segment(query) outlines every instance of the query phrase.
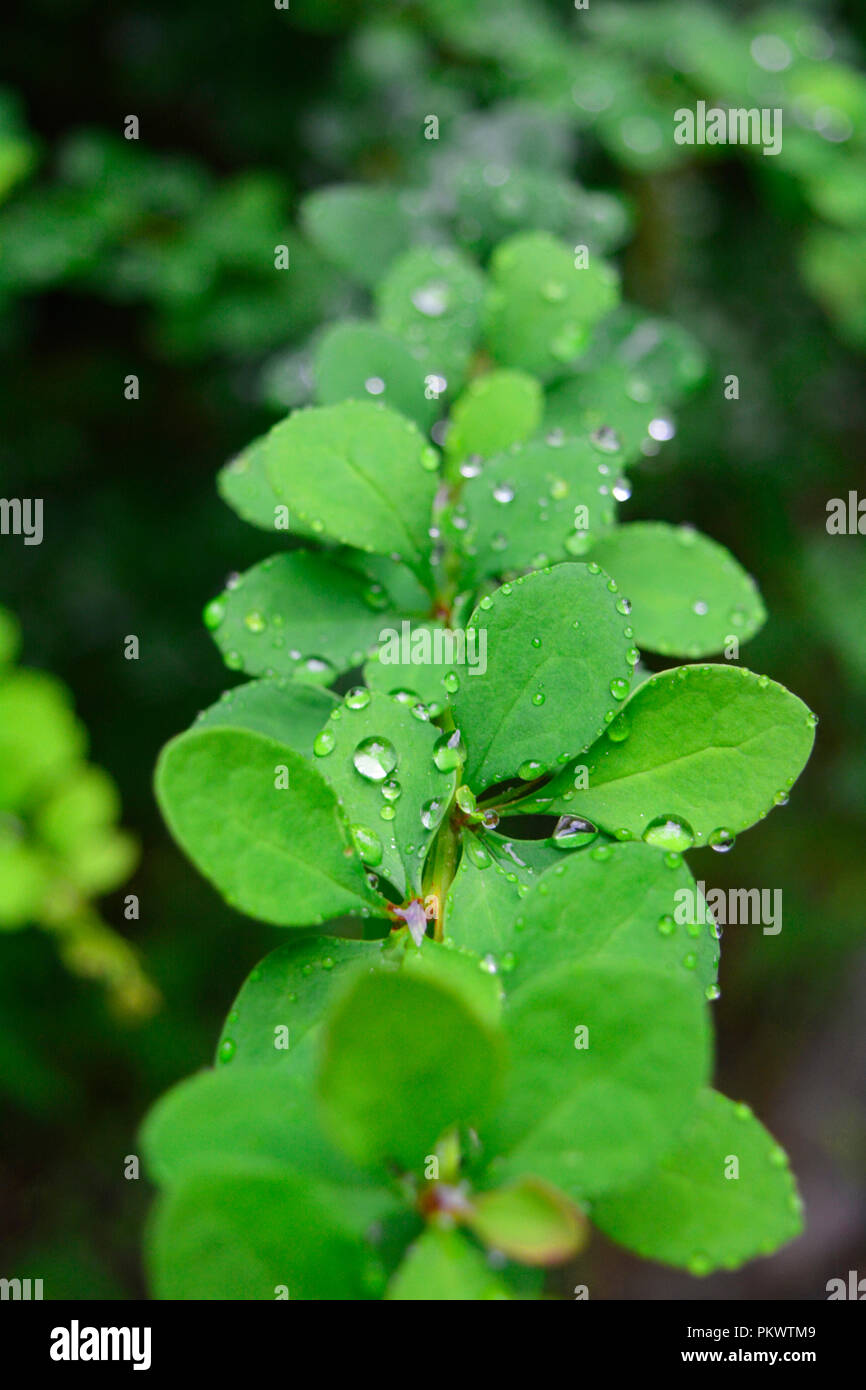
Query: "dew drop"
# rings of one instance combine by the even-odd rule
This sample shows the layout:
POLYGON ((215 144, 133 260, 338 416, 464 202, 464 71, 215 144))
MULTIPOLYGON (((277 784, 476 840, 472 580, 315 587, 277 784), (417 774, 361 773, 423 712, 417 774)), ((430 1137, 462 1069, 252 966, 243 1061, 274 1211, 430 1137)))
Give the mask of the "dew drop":
POLYGON ((350 828, 351 838, 360 857, 365 863, 373 867, 377 866, 382 862, 383 854, 383 847, 378 835, 372 829, 360 824, 352 824, 350 828))
POLYGON ((726 828, 721 827, 709 833, 708 840, 709 846, 718 853, 727 853, 734 847, 735 839, 733 832, 726 828))
POLYGON ((563 815, 558 821, 552 833, 552 842, 557 849, 564 850, 570 850, 582 847, 591 843, 596 839, 599 833, 597 827, 589 821, 579 817, 570 815, 563 815))
POLYGON ((227 1063, 231 1061, 236 1052, 236 1044, 234 1040, 227 1037, 220 1043, 219 1050, 219 1059, 221 1063, 227 1063))
POLYGON ((657 928, 660 933, 664 936, 671 936, 675 931, 676 926, 674 918, 671 914, 664 914, 658 919, 657 928))
POLYGON ((539 761, 530 759, 521 763, 517 770, 517 774, 520 779, 524 781, 532 781, 545 773, 546 769, 546 765, 539 761))
POLYGON ((336 743, 336 739, 334 733, 330 729, 326 728, 316 735, 313 745, 314 754, 319 757, 323 757, 328 755, 333 752, 336 743))
POLYGON ((411 302, 418 311, 427 317, 441 317, 448 307, 449 296, 447 283, 436 282, 417 288, 411 295, 411 302))
MULTIPOLYGON (((434 828, 438 823, 442 807, 442 800, 434 798, 425 803, 422 807, 420 814, 420 818, 424 828, 429 830, 434 828)), ((407 853, 411 853, 412 849, 407 846, 407 853)))
POLYGON ((381 785, 381 792, 384 799, 389 803, 396 802, 402 794, 402 787, 399 781, 395 778, 387 778, 381 785))
POLYGON ((622 448, 620 438, 614 429, 609 426, 602 426, 590 433, 590 442, 600 451, 606 453, 616 453, 622 448))
POLYGON ((212 631, 217 629, 224 619, 227 607, 226 600, 221 596, 210 601, 203 610, 203 621, 206 627, 212 631))
POLYGON ((611 693, 615 699, 620 700, 625 699, 629 691, 629 682, 624 678, 614 678, 610 683, 609 688, 611 693))
POLYGON ((347 692, 344 698, 344 703, 349 709, 358 710, 365 708, 370 702, 371 696, 369 690, 364 687, 356 687, 347 692))
POLYGON ((490 866, 492 861, 489 852, 474 836, 466 836, 465 849, 468 860, 477 868, 483 870, 490 866))
POLYGON ((393 771, 397 763, 397 754, 393 745, 388 740, 378 736, 372 736, 363 740, 357 745, 353 755, 353 763, 356 769, 366 781, 381 782, 393 771))
POLYGON ((670 816, 660 816, 650 822, 643 834, 643 840, 647 843, 662 849, 675 852, 685 851, 694 845, 694 833, 688 823, 678 817, 670 816))
POLYGON ((438 770, 446 773, 455 770, 465 758, 466 751, 458 729, 451 733, 441 735, 434 746, 433 755, 433 761, 438 770))
POLYGON ((514 500, 515 493, 514 488, 509 485, 504 483, 499 483, 493 489, 493 496, 496 501, 501 504, 507 504, 514 500))

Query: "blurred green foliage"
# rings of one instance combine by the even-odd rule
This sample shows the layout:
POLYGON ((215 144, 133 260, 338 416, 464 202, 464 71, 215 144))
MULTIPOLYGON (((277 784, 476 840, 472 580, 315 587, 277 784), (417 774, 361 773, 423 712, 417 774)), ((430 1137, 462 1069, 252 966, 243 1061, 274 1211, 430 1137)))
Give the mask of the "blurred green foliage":
POLYGON ((73 972, 105 983, 112 1006, 122 1016, 145 1017, 157 1007, 158 995, 143 973, 136 952, 101 919, 91 902, 120 886, 135 866, 139 851, 132 837, 115 826, 120 810, 116 786, 103 770, 85 761, 86 732, 72 710, 69 692, 51 675, 14 664, 20 637, 13 616, 0 608, 0 930, 7 932, 36 924, 55 935, 62 960, 73 972))

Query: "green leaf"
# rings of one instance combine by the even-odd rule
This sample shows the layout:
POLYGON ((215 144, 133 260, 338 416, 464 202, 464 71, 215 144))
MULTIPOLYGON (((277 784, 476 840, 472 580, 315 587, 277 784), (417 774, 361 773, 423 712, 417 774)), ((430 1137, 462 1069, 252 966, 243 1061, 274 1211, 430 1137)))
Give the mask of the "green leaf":
POLYGON ((369 1165, 396 1163, 407 1170, 420 1170, 442 1133, 455 1125, 477 1125, 493 1106, 499 1087, 502 1064, 501 1039, 457 993, 440 982, 384 971, 366 976, 355 985, 330 1018, 327 1028, 319 1089, 330 1132, 352 1157, 369 1165))
POLYGON ((478 334, 485 279, 473 262, 461 253, 445 247, 415 247, 394 263, 378 285, 376 299, 380 321, 385 328, 402 339, 413 352, 419 352, 427 362, 429 372, 445 379, 444 393, 452 394, 459 387, 478 334))
POLYGON ((621 470, 642 457, 643 453, 657 453, 660 444, 673 436, 675 427, 667 407, 640 378, 635 378, 622 363, 606 362, 554 386, 547 395, 545 429, 558 429, 568 434, 590 434, 607 454, 610 468, 621 470))
POLYGON ((601 844, 594 850, 559 851, 560 863, 545 872, 506 922, 501 924, 501 950, 512 953, 513 965, 507 980, 509 989, 522 985, 540 970, 560 962, 607 961, 639 965, 693 979, 701 993, 712 992, 717 977, 718 941, 710 924, 702 922, 699 890, 683 860, 671 866, 650 844, 601 844))
POLYGON ((628 638, 624 636, 625 619, 617 612, 615 596, 607 589, 607 575, 579 564, 565 564, 527 575, 482 601, 467 625, 478 630, 480 652, 482 635, 486 634, 486 673, 478 674, 480 666, 466 676, 454 698, 455 719, 469 750, 465 778, 476 792, 521 773, 530 779, 573 756, 596 739, 629 687, 628 638), (621 682, 621 695, 612 694, 611 683, 621 682))
POLYGON ((523 372, 500 370, 490 372, 473 380, 453 406, 445 446, 446 457, 455 465, 473 454, 486 459, 528 439, 540 426, 543 410, 543 393, 540 384, 532 377, 523 372))
POLYGON ((604 1195, 593 1207, 593 1222, 611 1238, 646 1258, 686 1268, 700 1276, 716 1269, 734 1269, 756 1256, 770 1254, 802 1232, 802 1206, 784 1152, 744 1104, 735 1104, 713 1090, 703 1093, 698 1109, 674 1150, 634 1186, 604 1195))
POLYGON ((705 656, 721 651, 734 636, 738 642, 750 640, 763 624, 767 615, 755 583, 724 547, 688 526, 675 527, 663 523, 635 522, 621 527, 595 544, 592 557, 614 578, 633 605, 630 619, 638 646, 667 655, 705 656))
POLYGON ((441 412, 436 393, 428 394, 426 382, 427 371, 423 358, 419 360, 399 338, 374 324, 345 322, 335 324, 324 333, 318 344, 314 366, 318 402, 324 405, 337 404, 347 399, 366 400, 373 396, 413 420, 426 435, 441 412))
POLYGON ((672 1145, 688 1119, 710 1067, 710 1041, 705 1007, 691 982, 628 963, 558 964, 513 992, 504 1014, 512 1066, 506 1098, 484 1138, 489 1152, 498 1155, 490 1169, 497 1182, 530 1173, 556 1185, 575 1201, 621 1186, 648 1168, 672 1145))
POLYGON ((510 1299, 511 1295, 487 1263, 482 1253, 459 1232, 452 1229, 429 1227, 409 1249, 403 1262, 391 1281, 385 1296, 387 1300, 406 1301, 473 1301, 510 1299))
POLYGON ((485 1245, 525 1264, 542 1266, 560 1263, 577 1253, 586 1242, 586 1222, 573 1204, 554 1188, 534 1178, 523 1178, 509 1186, 483 1193, 472 1200, 472 1211, 466 1222, 485 1245))
POLYGON ((279 1071, 270 1068, 251 1078, 245 1066, 223 1065, 217 1070, 202 1071, 176 1085, 161 1098, 147 1116, 140 1135, 148 1173, 161 1186, 176 1186, 198 1171, 231 1162, 274 1161, 326 1183, 358 1182, 366 1187, 369 1179, 329 1143, 316 1124, 308 1077, 288 1060, 279 1071))
POLYGON ((398 193, 388 188, 346 184, 314 191, 303 200, 300 211, 301 224, 314 245, 351 278, 369 287, 377 285, 385 267, 409 247, 411 235, 411 220, 398 193))
POLYGON ((346 912, 385 911, 380 899, 372 892, 352 845, 333 791, 303 757, 278 741, 248 730, 223 727, 189 731, 172 740, 161 753, 156 775, 156 791, 162 814, 181 847, 230 904, 246 914, 279 925, 309 925, 346 912), (288 787, 277 786, 284 768, 288 770, 288 787))
POLYGON ((217 1061, 230 1060, 232 1072, 247 1065, 298 1070, 309 1063, 320 1025, 336 993, 345 986, 353 971, 373 968, 381 959, 380 945, 330 937, 308 937, 273 950, 251 972, 237 996, 225 1022, 216 1051, 217 1061))
POLYGON ((387 638, 364 667, 364 680, 369 687, 407 703, 424 704, 433 719, 441 715, 449 698, 448 686, 456 673, 455 666, 434 660, 438 650, 444 658, 452 653, 460 655, 460 637, 446 635, 451 631, 431 621, 414 622, 407 630, 401 625, 393 629, 395 640, 387 638), (411 660, 414 652, 430 659, 411 660), (408 636, 405 648, 402 639, 404 630, 408 636), (429 632, 430 638, 416 635, 429 632), (410 658, 406 662, 402 658, 404 654, 410 658))
POLYGON ((485 309, 486 341, 496 361, 507 366, 521 368, 546 380, 562 374, 586 348, 593 326, 618 304, 620 283, 613 267, 594 254, 586 267, 577 268, 575 254, 568 245, 545 233, 531 232, 511 238, 497 246, 490 265, 491 284, 485 309))
POLYGON ((477 475, 467 480, 451 519, 455 542, 465 559, 466 571, 472 575, 503 575, 585 555, 596 539, 602 537, 615 522, 615 503, 611 494, 611 478, 599 470, 606 467, 603 457, 585 437, 567 439, 552 433, 546 441, 532 441, 491 459, 477 475))
POLYGON ((510 164, 506 187, 494 187, 489 182, 489 161, 479 161, 465 166, 456 189, 459 218, 456 234, 477 253, 493 247, 521 226, 539 229, 560 237, 569 235, 578 227, 580 237, 592 252, 604 253, 621 244, 628 230, 629 218, 624 202, 615 194, 585 190, 576 185, 573 179, 543 168, 516 167, 510 164))
POLYGON ((419 947, 408 941, 402 959, 402 968, 404 975, 442 984, 456 993, 466 1007, 477 1014, 483 1023, 495 1028, 501 1022, 502 1002, 499 982, 484 966, 476 953, 425 938, 419 947))
POLYGON ((492 964, 507 975, 514 966, 514 916, 523 897, 545 869, 562 860, 562 854, 547 841, 514 841, 489 833, 471 833, 466 829, 463 836, 463 855, 447 897, 446 934, 458 947, 467 947, 482 957, 489 957, 492 964))
POLYGON ((535 809, 580 816, 611 832, 622 829, 672 852, 708 843, 717 831, 734 835, 751 826, 784 800, 805 765, 813 743, 815 718, 801 701, 782 686, 741 667, 710 665, 678 667, 651 677, 636 689, 616 724, 588 755, 588 788, 573 788, 571 769, 554 780, 534 803, 535 809))
POLYGON ((707 372, 707 357, 700 343, 677 322, 649 314, 632 304, 623 304, 601 322, 594 333, 587 360, 594 368, 613 358, 629 372, 628 385, 635 399, 641 397, 663 399, 674 405, 701 382, 707 372))
POLYGON ((85 753, 86 737, 84 729, 75 716, 69 692, 59 681, 40 671, 19 669, 0 677, 0 810, 14 811, 25 810, 56 785, 56 779, 64 774, 85 753))
MULTIPOLYGON (((254 442, 223 466, 217 476, 217 489, 223 500, 247 523, 269 532, 284 530, 277 525, 281 518, 280 507, 284 505, 274 490, 266 471, 266 436, 254 442)), ((297 534, 312 535, 311 529, 302 527, 296 517, 290 518, 293 531, 297 534)))
POLYGON ((246 729, 263 734, 309 758, 313 757, 313 740, 336 703, 336 697, 329 691, 282 677, 249 682, 224 692, 218 701, 198 715, 193 728, 229 727, 246 729))
POLYGON ((323 537, 364 550, 401 559, 415 572, 426 578, 429 571, 430 542, 428 532, 436 483, 433 471, 439 458, 410 421, 383 406, 367 402, 347 402, 340 405, 297 411, 271 430, 266 441, 268 477, 279 496, 302 521, 323 537))
POLYGON ((298 550, 271 556, 245 572, 205 607, 205 622, 230 669, 243 669, 247 674, 290 676, 297 680, 319 685, 331 683, 340 673, 361 662, 375 644, 383 627, 391 627, 399 621, 394 611, 370 602, 368 583, 354 571, 340 567, 328 555, 298 550))
POLYGON ((196 1174, 174 1187, 159 1200, 150 1226, 148 1266, 155 1297, 166 1300, 274 1300, 285 1287, 291 1300, 358 1300, 377 1296, 378 1290, 370 1254, 335 1204, 331 1190, 275 1164, 261 1160, 196 1174))
POLYGON ((367 866, 402 892, 420 891, 422 870, 427 849, 453 795, 456 775, 453 770, 441 772, 432 759, 441 731, 413 713, 413 708, 379 692, 359 689, 334 711, 316 744, 318 770, 333 789, 348 820, 356 848, 367 866))

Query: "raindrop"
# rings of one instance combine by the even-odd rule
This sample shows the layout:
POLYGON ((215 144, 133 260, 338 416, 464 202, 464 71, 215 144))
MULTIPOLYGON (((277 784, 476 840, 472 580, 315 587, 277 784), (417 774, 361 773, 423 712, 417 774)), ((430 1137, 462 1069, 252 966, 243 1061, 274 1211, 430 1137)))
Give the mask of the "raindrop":
POLYGON ((371 376, 364 381, 365 390, 371 395, 376 396, 383 394, 385 390, 385 382, 381 377, 371 376))
POLYGON ((643 840, 647 843, 670 852, 679 852, 691 848, 694 843, 694 833, 688 823, 676 816, 662 816, 654 819, 643 833, 643 840))
POLYGON ((344 703, 349 709, 358 710, 365 708, 370 702, 371 696, 369 690, 364 687, 356 687, 348 691, 344 699, 344 703))
POLYGON ((725 853, 730 851, 734 847, 735 841, 735 837, 732 831, 726 828, 718 828, 710 833, 708 837, 708 843, 711 848, 719 853, 725 853))
MULTIPOLYGON (((425 829, 432 830, 438 823, 440 814, 442 807, 442 801, 434 798, 425 803, 421 810, 420 817, 422 824, 425 829)), ((407 847, 407 853, 411 851, 407 847)))
POLYGON ((493 489, 493 496, 496 501, 501 504, 508 504, 514 499, 515 493, 514 488, 509 485, 504 483, 499 483, 493 489))
POLYGON ((219 1060, 223 1063, 227 1063, 231 1061, 235 1054, 236 1050, 236 1045, 235 1041, 227 1037, 219 1044, 219 1060))
POLYGON ((618 452, 622 448, 620 438, 614 429, 609 426, 605 425, 591 432, 590 441, 600 451, 606 453, 618 452))
POLYGON ((456 769, 465 757, 466 751, 458 729, 451 733, 441 735, 434 746, 433 759, 435 766, 442 772, 450 772, 456 769))
POLYGON ((615 699, 621 700, 625 699, 629 691, 629 682, 624 678, 614 678, 610 683, 609 688, 611 693, 615 699))
POLYGON ((657 925, 658 930, 662 935, 667 936, 674 934, 676 926, 675 920, 671 914, 665 914, 659 917, 657 925))
POLYGON ((246 628, 251 632, 255 634, 261 633, 265 629, 266 623, 262 614, 258 610, 253 610, 245 615, 243 620, 246 628))
POLYGON ((316 735, 313 745, 314 754, 319 757, 323 757, 329 755, 334 749, 336 742, 335 736, 331 730, 327 728, 316 735))
POLYGON ((476 454, 472 454, 465 460, 460 465, 459 471, 462 476, 467 479, 479 476, 482 470, 482 459, 480 455, 476 454))
POLYGON ((444 314, 448 306, 449 297, 447 284, 438 282, 417 288, 411 295, 412 304, 418 311, 428 317, 439 317, 444 314))
POLYGON ((474 837, 470 835, 466 838, 465 847, 467 858, 477 869, 484 869, 490 866, 492 861, 490 855, 484 846, 474 837))
POLYGON ((625 714, 620 714, 610 725, 607 731, 608 739, 614 742, 623 742, 629 737, 631 730, 631 725, 629 720, 625 714))
POLYGON ((389 803, 397 801, 402 793, 402 787, 399 781, 395 778, 387 778, 381 785, 381 792, 384 799, 389 803))
POLYGON ((656 441, 667 441, 674 437, 675 431, 675 427, 672 420, 662 417, 657 417, 650 421, 648 427, 648 432, 651 438, 656 441))
POLYGON ((357 746, 353 755, 353 764, 362 777, 369 781, 381 782, 393 771, 397 763, 397 754, 393 744, 380 736, 371 736, 361 741, 357 746))
POLYGON ((617 612, 624 616, 628 615, 631 611, 632 605, 630 600, 624 597, 617 600, 615 606, 617 612))
POLYGON ((576 816, 564 815, 558 821, 551 838, 555 848, 562 850, 570 850, 582 847, 591 843, 596 839, 599 833, 597 827, 587 820, 576 816))
POLYGON ((697 615, 702 616, 706 615, 708 611, 708 604, 702 600, 698 600, 693 603, 692 608, 693 612, 697 615))
POLYGON ((350 833, 356 849, 361 859, 367 864, 374 867, 382 863, 383 853, 383 846, 377 834, 366 826, 359 824, 352 824, 350 828, 350 833))
POLYGON ((632 487, 628 480, 624 478, 620 478, 612 485, 612 492, 615 499, 620 502, 628 500, 632 494, 632 487))
POLYGON ((546 770, 546 765, 538 761, 529 759, 524 761, 518 768, 517 773, 518 777, 524 781, 531 781, 544 774, 546 770))
POLYGON ((206 627, 210 630, 214 630, 218 628, 222 622, 225 616, 227 604, 225 599, 221 596, 214 599, 207 604, 203 611, 203 621, 206 627))

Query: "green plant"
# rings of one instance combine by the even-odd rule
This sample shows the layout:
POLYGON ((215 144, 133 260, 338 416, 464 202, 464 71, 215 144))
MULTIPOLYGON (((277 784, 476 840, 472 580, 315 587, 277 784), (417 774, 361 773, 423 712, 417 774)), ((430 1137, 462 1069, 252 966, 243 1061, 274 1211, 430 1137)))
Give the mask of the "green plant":
POLYGON ((125 1016, 140 1017, 152 1012, 158 998, 131 945, 104 922, 92 900, 120 886, 133 869, 139 852, 132 838, 116 826, 120 803, 113 782, 103 770, 85 762, 86 732, 73 713, 67 689, 50 674, 15 666, 20 639, 17 621, 5 610, 0 608, 0 931, 12 931, 37 924, 54 936, 64 963, 75 973, 103 981, 114 1009, 125 1016))
POLYGON ((295 932, 253 971, 228 1015, 213 1070, 181 1083, 152 1112, 143 1131, 149 1169, 162 1188, 148 1242, 154 1290, 161 1297, 474 1299, 541 1296, 543 1269, 579 1252, 591 1223, 641 1254, 703 1274, 768 1252, 798 1233, 801 1209, 785 1156, 747 1108, 711 1091, 709 1002, 718 997, 719 932, 682 857, 693 846, 729 850, 736 836, 785 801, 813 746, 815 716, 780 684, 730 663, 765 616, 755 585, 724 549, 689 528, 616 521, 628 466, 674 432, 668 405, 703 373, 701 355, 679 330, 619 305, 615 274, 594 256, 587 265, 549 234, 528 233, 499 245, 487 273, 453 248, 412 248, 393 259, 375 290, 378 321, 336 325, 317 344, 314 374, 319 405, 293 413, 220 473, 221 495, 251 523, 292 536, 293 545, 232 580, 204 614, 228 667, 258 678, 229 691, 162 751, 155 784, 162 811, 178 843, 232 906, 295 932), (643 671, 640 650, 699 658, 724 650, 725 662, 643 671))

